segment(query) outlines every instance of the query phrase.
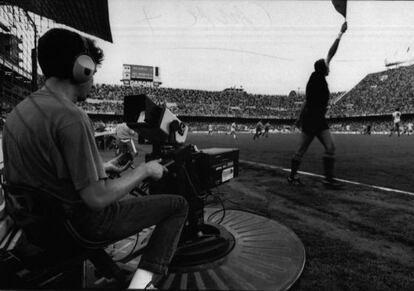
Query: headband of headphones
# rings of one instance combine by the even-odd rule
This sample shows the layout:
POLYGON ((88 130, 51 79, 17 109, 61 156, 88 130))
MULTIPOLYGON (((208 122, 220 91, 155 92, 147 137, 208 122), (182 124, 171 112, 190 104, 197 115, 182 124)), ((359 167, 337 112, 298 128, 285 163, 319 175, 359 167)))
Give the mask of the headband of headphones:
POLYGON ((72 72, 73 79, 78 83, 83 83, 87 82, 92 79, 96 69, 96 65, 89 53, 89 47, 88 43, 86 39, 80 35, 79 35, 82 41, 84 49, 84 51, 77 56, 74 60, 72 72))

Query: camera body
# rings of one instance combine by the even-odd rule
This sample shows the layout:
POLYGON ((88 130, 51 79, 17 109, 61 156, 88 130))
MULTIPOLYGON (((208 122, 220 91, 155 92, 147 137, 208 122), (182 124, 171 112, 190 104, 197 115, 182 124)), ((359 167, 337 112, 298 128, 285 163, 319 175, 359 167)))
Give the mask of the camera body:
POLYGON ((172 112, 155 104, 145 95, 124 96, 124 121, 131 128, 150 141, 153 146, 153 151, 146 155, 146 161, 161 159, 163 164, 168 167, 168 173, 155 183, 149 184, 149 191, 151 195, 162 194, 174 194, 183 196, 189 204, 189 212, 186 225, 183 231, 182 240, 193 240, 197 238, 200 227, 204 224, 204 198, 209 194, 211 189, 228 181, 238 176, 239 149, 214 148, 198 150, 196 146, 185 143, 189 128, 181 122, 172 112))
POLYGON ((192 145, 182 145, 177 147, 164 145, 154 151, 146 156, 146 160, 160 159, 168 165, 169 172, 155 183, 151 183, 149 187, 150 194, 154 195, 159 194, 174 194, 183 196, 187 201, 189 205, 189 209, 187 223, 184 228, 182 236, 184 240, 189 240, 196 239, 200 228, 204 223, 204 203, 205 197, 209 194, 211 189, 229 181, 233 178, 238 176, 238 163, 239 149, 234 149, 214 148, 198 150, 192 145))
POLYGON ((183 123, 165 106, 161 107, 156 104, 144 94, 138 95, 130 95, 124 97, 124 122, 132 129, 138 132, 139 135, 147 139, 153 143, 166 144, 184 143, 186 139, 188 131, 188 127, 183 123))
POLYGON ((238 175, 238 169, 239 149, 224 148, 211 148, 198 151, 195 146, 184 144, 188 133, 188 127, 183 123, 167 108, 158 106, 150 99, 145 94, 140 95, 132 95, 124 97, 124 122, 141 136, 149 140, 153 145, 153 152, 146 157, 147 161, 160 158, 166 163, 172 161, 177 164, 184 165, 190 169, 192 173, 196 175, 195 182, 200 192, 207 190, 230 180, 238 175))
POLYGON ((196 195, 200 196, 204 195, 204 192, 225 183, 238 176, 239 168, 239 150, 235 148, 210 148, 198 150, 194 145, 189 144, 177 146, 165 145, 158 147, 154 147, 154 151, 146 156, 146 161, 157 159, 162 159, 164 164, 168 165, 170 172, 175 172, 177 166, 185 166, 191 173, 194 176, 193 181, 197 189, 196 195))

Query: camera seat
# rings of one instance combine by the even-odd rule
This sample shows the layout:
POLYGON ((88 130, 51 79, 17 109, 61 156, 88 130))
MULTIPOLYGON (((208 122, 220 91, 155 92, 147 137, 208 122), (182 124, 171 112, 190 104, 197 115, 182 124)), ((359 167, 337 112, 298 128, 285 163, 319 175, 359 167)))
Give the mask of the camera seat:
MULTIPOLYGON (((55 278, 70 266, 79 266, 83 269, 82 265, 86 259, 90 260, 95 267, 99 274, 107 278, 114 278, 118 283, 117 287, 123 288, 127 286, 127 276, 105 251, 106 247, 116 241, 90 241, 81 236, 65 216, 63 204, 68 202, 49 192, 24 185, 16 185, 2 184, 6 202, 6 210, 17 226, 23 230, 27 242, 26 247, 19 249, 18 247, 9 255, 17 258, 23 265, 23 269, 29 270, 30 274, 23 279, 20 286, 0 286, 0 288, 6 287, 11 288, 42 288, 55 285, 47 285, 55 278)), ((85 287, 81 282, 82 286, 72 286, 76 288, 85 287)))

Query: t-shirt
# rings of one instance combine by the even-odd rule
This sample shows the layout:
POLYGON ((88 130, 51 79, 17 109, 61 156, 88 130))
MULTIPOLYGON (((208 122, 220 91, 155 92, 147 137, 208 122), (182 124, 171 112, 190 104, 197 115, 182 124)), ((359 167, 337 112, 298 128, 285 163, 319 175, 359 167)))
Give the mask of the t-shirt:
POLYGON ((107 178, 99 152, 96 145, 92 125, 86 113, 69 100, 54 95, 45 87, 32 94, 17 105, 9 115, 3 133, 3 142, 5 177, 8 183, 22 184, 50 191, 61 197, 70 201, 80 201, 78 191, 99 180, 107 178))
POLYGON ((117 138, 121 139, 121 140, 125 139, 129 139, 134 137, 135 133, 135 131, 129 128, 126 124, 127 123, 121 123, 116 126, 116 134, 117 138))
POLYGON ((397 111, 396 111, 392 114, 394 121, 394 123, 398 123, 400 122, 401 112, 397 111))
POLYGON ((311 75, 306 87, 306 100, 305 109, 306 107, 305 113, 310 116, 314 118, 324 118, 325 112, 326 114, 330 94, 328 86, 326 80, 324 76, 315 72, 314 71, 311 75))

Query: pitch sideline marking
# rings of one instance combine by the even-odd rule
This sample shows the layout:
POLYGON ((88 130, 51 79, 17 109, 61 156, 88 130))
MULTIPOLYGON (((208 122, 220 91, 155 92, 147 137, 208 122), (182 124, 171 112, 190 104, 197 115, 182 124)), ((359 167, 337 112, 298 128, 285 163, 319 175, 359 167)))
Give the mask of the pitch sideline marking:
MULTIPOLYGON (((406 191, 390 188, 379 186, 352 181, 343 179, 335 178, 337 180, 345 183, 363 186, 367 187, 381 190, 389 192, 393 192, 403 194, 414 196, 414 193, 406 191)), ((283 170, 281 171, 289 172, 292 170, 278 166, 263 163, 244 160, 238 160, 242 163, 250 164, 251 165, 260 166, 265 168, 283 170)), ((302 171, 298 171, 298 173, 309 176, 323 178, 324 176, 318 174, 307 172, 302 171)))

